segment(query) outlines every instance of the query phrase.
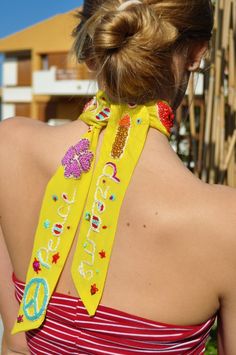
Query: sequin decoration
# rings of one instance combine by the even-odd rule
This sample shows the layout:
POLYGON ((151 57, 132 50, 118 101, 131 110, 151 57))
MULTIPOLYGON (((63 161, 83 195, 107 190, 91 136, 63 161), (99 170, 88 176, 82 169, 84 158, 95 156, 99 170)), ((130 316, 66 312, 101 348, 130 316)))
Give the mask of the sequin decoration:
POLYGON ((41 266, 39 260, 36 258, 34 258, 34 261, 32 265, 33 265, 33 267, 34 271, 38 274, 39 271, 43 271, 41 270, 41 266))
POLYGON ((115 199, 115 195, 113 193, 109 198, 110 201, 114 201, 115 199))
POLYGON ((54 202, 57 202, 58 200, 58 196, 56 195, 52 195, 52 198, 54 202))
POLYGON ((174 124, 174 115, 173 111, 169 105, 162 101, 161 101, 157 103, 157 106, 158 114, 162 123, 165 127, 169 133, 174 124))
POLYGON ((58 253, 54 254, 52 257, 52 263, 55 263, 55 265, 60 257, 59 251, 58 253))
POLYGON ((66 203, 68 200, 68 194, 66 193, 62 193, 62 198, 66 203))
POLYGON ((77 179, 81 177, 82 173, 88 172, 91 166, 91 162, 94 156, 92 152, 88 150, 90 146, 90 141, 87 139, 81 139, 78 144, 69 148, 62 160, 62 164, 65 168, 64 175, 67 178, 72 178, 70 177, 77 179))
POLYGON ((99 228, 101 222, 99 217, 94 215, 93 215, 91 219, 91 226, 94 231, 97 231, 99 228))
POLYGON ((142 122, 142 119, 140 118, 139 117, 136 121, 136 122, 139 126, 142 122))
POLYGON ((23 321, 23 315, 19 315, 17 318, 17 323, 22 323, 23 321))
POLYGON ((104 212, 105 208, 105 206, 103 202, 99 201, 97 201, 97 209, 100 213, 104 212))
POLYGON ((95 96, 94 98, 93 98, 88 102, 86 103, 84 107, 83 112, 92 111, 96 109, 97 107, 97 101, 95 96))
POLYGON ((129 108, 133 109, 137 107, 137 104, 133 103, 129 103, 128 106, 129 108))
POLYGON ((93 284, 92 286, 91 284, 91 288, 90 291, 91 295, 94 295, 99 291, 96 285, 97 284, 93 284))
POLYGON ((91 217, 91 214, 88 212, 86 212, 85 215, 85 220, 90 221, 91 217))
POLYGON ((106 258, 106 252, 103 250, 99 252, 100 258, 102 259, 106 258))
POLYGON ((108 120, 108 119, 110 116, 110 109, 108 108, 104 108, 100 113, 96 115, 96 119, 99 121, 103 121, 108 120))
POLYGON ((44 226, 44 228, 48 229, 50 226, 50 221, 49 220, 45 220, 43 224, 44 226))
POLYGON ((52 231, 53 235, 58 236, 60 236, 62 234, 63 230, 63 225, 61 223, 57 223, 53 225, 52 231))
POLYGON ((112 147, 111 156, 115 159, 116 159, 120 158, 124 151, 125 146, 128 136, 129 131, 131 124, 131 119, 129 115, 127 113, 119 122, 119 126, 116 135, 115 140, 112 147))

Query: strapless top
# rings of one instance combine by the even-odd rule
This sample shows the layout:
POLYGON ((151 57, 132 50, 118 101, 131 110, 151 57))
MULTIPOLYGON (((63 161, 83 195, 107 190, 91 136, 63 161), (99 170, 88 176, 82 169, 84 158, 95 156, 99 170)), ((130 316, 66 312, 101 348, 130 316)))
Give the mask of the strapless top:
MULTIPOLYGON (((54 292, 50 300, 47 310, 45 319, 42 325, 37 329, 27 331, 26 335, 29 348, 32 354, 38 355, 45 354, 49 355, 53 354, 60 355, 68 354, 89 355, 101 354, 124 355, 132 355, 139 354, 146 355, 150 354, 195 355, 203 354, 205 350, 205 345, 216 318, 215 316, 204 322, 198 325, 188 326, 180 326, 153 321, 133 315, 101 305, 99 305, 95 316, 90 318, 80 298, 54 292)), ((17 279, 13 273, 13 280, 16 291, 16 297, 19 302, 22 300, 25 284, 17 279)), ((17 319, 20 323, 20 314, 17 319)))

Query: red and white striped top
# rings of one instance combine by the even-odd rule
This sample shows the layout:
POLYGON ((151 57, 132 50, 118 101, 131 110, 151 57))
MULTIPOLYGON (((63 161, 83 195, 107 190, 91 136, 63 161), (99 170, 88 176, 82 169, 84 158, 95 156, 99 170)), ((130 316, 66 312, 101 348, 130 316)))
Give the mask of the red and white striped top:
MULTIPOLYGON (((89 317, 85 308, 79 298, 58 293, 54 293, 52 296, 48 306, 45 320, 42 326, 35 330, 31 330, 26 333, 28 345, 32 355, 37 355, 62 355, 66 354, 89 355, 132 355, 139 354, 146 355, 150 354, 195 355, 203 354, 205 349, 205 345, 210 331, 215 321, 215 316, 204 323, 193 326, 179 326, 155 322, 107 307, 100 305, 94 317, 89 317)), ((13 281, 15 285, 17 301, 21 301, 25 284, 18 280, 13 274, 13 281)))

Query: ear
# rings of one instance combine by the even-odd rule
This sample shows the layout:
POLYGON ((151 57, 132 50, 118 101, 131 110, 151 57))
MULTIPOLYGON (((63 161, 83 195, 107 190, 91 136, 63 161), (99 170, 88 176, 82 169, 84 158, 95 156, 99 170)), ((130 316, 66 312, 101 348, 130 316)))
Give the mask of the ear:
POLYGON ((186 64, 186 69, 189 71, 195 71, 198 69, 199 69, 201 61, 205 53, 207 52, 208 48, 208 42, 206 41, 195 41, 189 46, 188 57, 186 64))

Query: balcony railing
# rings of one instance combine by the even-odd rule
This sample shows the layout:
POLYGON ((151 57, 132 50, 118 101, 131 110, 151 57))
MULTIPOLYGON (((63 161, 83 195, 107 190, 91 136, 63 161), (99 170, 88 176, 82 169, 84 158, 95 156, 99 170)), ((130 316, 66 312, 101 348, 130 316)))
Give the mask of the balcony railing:
POLYGON ((56 80, 78 80, 79 78, 78 71, 75 69, 57 69, 56 72, 56 80))
POLYGON ((59 70, 55 67, 53 67, 48 70, 35 71, 33 74, 33 93, 37 95, 88 95, 90 96, 95 94, 98 88, 96 80, 81 80, 75 77, 76 74, 74 70, 67 69, 65 70, 59 70))
POLYGON ((30 87, 3 87, 2 90, 2 101, 7 103, 8 102, 14 102, 18 103, 25 102, 23 103, 31 102, 32 100, 32 88, 30 87))

